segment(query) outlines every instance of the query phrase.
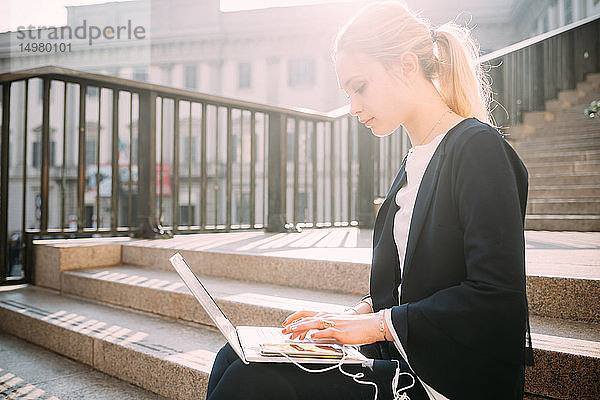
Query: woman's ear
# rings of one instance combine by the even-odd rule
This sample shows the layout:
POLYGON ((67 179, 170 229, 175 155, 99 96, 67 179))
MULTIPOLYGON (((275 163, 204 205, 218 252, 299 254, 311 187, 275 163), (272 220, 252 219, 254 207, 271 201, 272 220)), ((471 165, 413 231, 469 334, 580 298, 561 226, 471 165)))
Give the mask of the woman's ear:
POLYGON ((393 75, 399 79, 405 86, 410 87, 412 82, 414 82, 415 77, 418 72, 418 58, 415 53, 409 51, 402 54, 398 60, 392 64, 392 71, 393 75))

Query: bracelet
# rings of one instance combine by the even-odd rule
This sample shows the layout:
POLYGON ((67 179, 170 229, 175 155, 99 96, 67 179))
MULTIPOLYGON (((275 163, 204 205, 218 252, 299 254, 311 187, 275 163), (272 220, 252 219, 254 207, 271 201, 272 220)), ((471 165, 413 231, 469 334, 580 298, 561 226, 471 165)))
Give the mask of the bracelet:
POLYGON ((383 334, 383 338, 386 342, 388 340, 386 336, 386 331, 384 321, 384 311, 382 310, 378 313, 379 315, 379 331, 383 334))
POLYGON ((343 312, 354 311, 355 314, 359 314, 359 312, 353 307, 349 307, 343 310, 345 311, 343 312))

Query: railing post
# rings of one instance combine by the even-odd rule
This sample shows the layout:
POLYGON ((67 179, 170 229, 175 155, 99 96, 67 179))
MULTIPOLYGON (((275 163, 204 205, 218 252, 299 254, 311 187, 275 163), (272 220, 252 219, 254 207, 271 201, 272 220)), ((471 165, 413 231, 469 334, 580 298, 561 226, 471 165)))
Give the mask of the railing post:
POLYGON ((171 237, 170 232, 166 231, 158 224, 156 216, 156 93, 151 91, 140 91, 139 96, 138 164, 138 187, 137 228, 135 236, 148 239, 161 238, 167 238, 171 237))
POLYGON ((543 44, 540 43, 532 48, 532 70, 533 68, 532 78, 533 82, 532 105, 534 111, 541 111, 545 110, 544 83, 544 79, 543 75, 544 71, 544 49, 543 44))
POLYGON ((361 228, 372 228, 374 225, 375 214, 374 203, 374 170, 373 159, 374 139, 370 131, 363 124, 359 124, 358 127, 358 172, 359 176, 358 183, 358 226, 361 228))
POLYGON ((47 232, 48 228, 48 223, 49 179, 49 170, 50 166, 49 162, 50 132, 50 124, 49 120, 50 116, 50 78, 44 78, 43 81, 42 128, 42 147, 41 183, 41 207, 40 230, 41 234, 47 232))
POLYGON ((6 280, 8 265, 8 234, 7 230, 8 214, 8 194, 9 164, 8 159, 9 155, 10 111, 10 92, 11 82, 6 82, 2 84, 2 116, 0 154, 0 263, 0 285, 6 280))
POLYGON ((267 113, 269 117, 268 162, 268 216, 266 230, 268 232, 286 232, 285 211, 285 204, 283 191, 285 191, 286 167, 285 162, 287 149, 282 147, 283 139, 285 124, 285 117, 281 114, 274 112, 267 113))

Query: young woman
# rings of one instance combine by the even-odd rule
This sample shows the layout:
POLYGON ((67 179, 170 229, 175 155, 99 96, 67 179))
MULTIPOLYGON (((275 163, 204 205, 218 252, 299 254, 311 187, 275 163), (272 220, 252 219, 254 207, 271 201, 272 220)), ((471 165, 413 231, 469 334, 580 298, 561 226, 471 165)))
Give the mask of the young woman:
MULTIPOLYGON (((310 331, 313 338, 333 338, 345 344, 359 344, 364 354, 376 360, 372 369, 346 366, 346 370, 365 373, 363 379, 377 383, 379 399, 394 398, 392 379, 397 374, 396 367, 415 376, 415 384, 405 392, 410 399, 521 399, 523 395, 526 333, 528 326, 524 263, 524 222, 527 192, 527 171, 515 152, 489 123, 490 88, 477 61, 477 49, 467 29, 449 23, 434 29, 396 0, 371 4, 362 9, 338 34, 334 56, 339 85, 348 95, 351 105, 350 111, 377 136, 386 136, 401 125, 407 130, 413 146, 406 157, 377 216, 374 231, 370 294, 345 314, 331 314, 305 310, 294 313, 284 321, 283 333, 302 340, 310 331)), ((313 375, 290 364, 243 364, 227 345, 218 355, 209 380, 208 399, 373 399, 374 387, 359 384, 336 370, 313 375)), ((397 387, 411 386, 411 377, 402 374, 397 387)))

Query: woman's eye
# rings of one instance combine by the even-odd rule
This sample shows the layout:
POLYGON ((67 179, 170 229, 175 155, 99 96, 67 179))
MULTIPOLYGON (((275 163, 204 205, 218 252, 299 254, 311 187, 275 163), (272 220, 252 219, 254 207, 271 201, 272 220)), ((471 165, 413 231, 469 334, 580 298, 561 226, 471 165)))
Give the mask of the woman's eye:
POLYGON ((367 83, 363 83, 362 85, 355 90, 355 93, 359 93, 359 94, 363 92, 365 88, 366 84, 367 83))

